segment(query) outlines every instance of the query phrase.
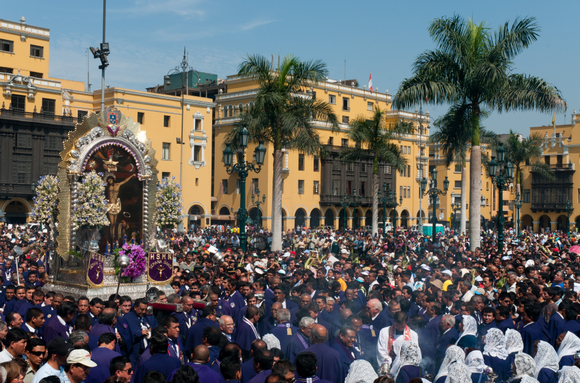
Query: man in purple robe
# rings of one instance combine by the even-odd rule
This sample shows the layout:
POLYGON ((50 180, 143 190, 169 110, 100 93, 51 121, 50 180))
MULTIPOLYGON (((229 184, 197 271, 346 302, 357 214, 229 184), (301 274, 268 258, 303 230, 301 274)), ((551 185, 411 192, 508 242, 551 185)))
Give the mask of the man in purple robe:
POLYGON ((203 332, 206 326, 210 326, 219 327, 216 321, 215 309, 211 305, 205 307, 202 312, 201 318, 188 330, 184 347, 187 356, 199 345, 202 344, 203 332))
POLYGON ((49 341, 56 337, 63 337, 66 341, 73 330, 71 323, 76 314, 78 308, 75 303, 66 301, 57 310, 57 315, 47 322, 43 330, 43 336, 48 345, 49 341))
POLYGON ((332 383, 327 380, 320 379, 317 374, 318 366, 318 360, 316 354, 310 352, 304 351, 299 354, 296 359, 296 372, 298 376, 296 378, 296 382, 304 383, 308 382, 325 383, 332 383))
POLYGON ((179 359, 170 356, 168 352, 169 343, 167 337, 160 333, 153 333, 150 338, 149 347, 152 355, 150 359, 139 367, 134 377, 134 382, 142 382, 146 373, 150 371, 160 371, 165 377, 169 377, 171 373, 181 366, 179 359))
POLYGON ((527 353, 528 355, 532 355, 534 343, 538 340, 549 342, 549 338, 538 321, 540 317, 541 307, 537 304, 530 303, 524 306, 524 315, 522 320, 524 325, 520 332, 524 346, 523 352, 527 353))
MULTIPOLYGON (((106 308, 100 313, 98 322, 91 327, 90 335, 98 339, 102 334, 107 333, 112 333, 117 336, 117 332, 115 326, 117 321, 116 316, 116 310, 112 308, 106 308)), ((121 350, 118 342, 115 342, 115 347, 114 351, 120 354, 121 350)))
POLYGON ((120 353, 115 351, 116 342, 116 338, 115 333, 108 332, 100 335, 98 339, 98 347, 93 350, 91 354, 91 359, 100 366, 110 366, 111 360, 122 355, 120 353))
POLYGON ((360 358, 360 354, 354 347, 354 343, 356 340, 356 332, 351 326, 345 326, 339 330, 339 335, 335 339, 332 345, 332 348, 337 351, 341 357, 342 363, 343 361, 344 377, 348 374, 349 369, 352 362, 360 358))
MULTIPOLYGON (((209 367, 207 364, 210 358, 210 352, 208 348, 204 345, 198 345, 194 350, 192 356, 191 362, 184 365, 189 366, 193 368, 197 373, 199 378, 199 383, 217 383, 222 381, 221 376, 209 367)), ((174 376, 178 369, 176 369, 169 375, 167 381, 172 381, 174 376)))
POLYGON ((242 354, 246 360, 249 355, 251 345, 253 341, 260 338, 260 337, 256 328, 256 325, 260 318, 260 314, 259 309, 255 306, 249 306, 243 319, 239 323, 239 325, 234 335, 235 342, 239 344, 242 350, 242 354))
POLYGON ((325 327, 321 325, 314 325, 311 334, 311 341, 312 345, 304 351, 312 352, 317 356, 318 364, 318 371, 317 375, 322 379, 334 382, 343 382, 345 378, 342 360, 340 354, 335 350, 326 344, 328 338, 328 334, 325 327))
POLYGON ((274 362, 272 353, 268 350, 262 350, 257 353, 254 357, 253 365, 256 372, 256 376, 251 379, 248 383, 264 383, 267 377, 271 374, 272 370, 273 362, 274 362))
POLYGON ((285 355, 287 359, 294 363, 296 358, 299 353, 307 349, 311 345, 310 343, 311 329, 315 326, 315 322, 313 318, 307 316, 301 319, 299 324, 300 328, 291 338, 285 351, 285 355))
MULTIPOLYGON (((272 334, 280 341, 280 349, 284 352, 287 348, 290 341, 293 335, 297 333, 300 330, 296 327, 291 325, 290 320, 291 315, 289 310, 285 309, 281 309, 277 312, 278 324, 269 332, 272 334)), ((278 303, 276 303, 271 307, 275 307, 278 303)))
MULTIPOLYGON (((263 350, 267 350, 267 344, 262 340, 257 339, 253 342, 250 349, 250 354, 251 358, 244 362, 241 367, 242 371, 242 380, 241 378, 242 383, 247 383, 254 377, 255 377, 257 373, 254 369, 254 357, 258 352, 263 350)), ((224 349, 228 347, 227 345, 224 349)))

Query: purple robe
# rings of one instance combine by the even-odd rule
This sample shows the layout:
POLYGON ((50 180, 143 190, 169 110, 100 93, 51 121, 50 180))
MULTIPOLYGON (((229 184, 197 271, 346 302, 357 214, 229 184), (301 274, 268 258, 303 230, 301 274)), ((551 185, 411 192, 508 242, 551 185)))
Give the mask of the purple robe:
POLYGON ((105 347, 98 347, 92 351, 91 355, 91 359, 100 366, 104 366, 108 369, 110 365, 112 359, 121 355, 120 353, 113 351, 105 347))
MULTIPOLYGON (((89 334, 89 335, 94 337, 98 340, 99 337, 104 333, 109 333, 116 334, 115 329, 111 326, 98 323, 94 325, 93 325, 89 334)), ((116 352, 120 354, 121 352, 120 347, 118 342, 116 342, 115 349, 116 352)))
POLYGON ((251 358, 242 364, 242 383, 247 383, 253 378, 257 375, 253 367, 253 362, 254 360, 255 359, 251 358))
POLYGON ((133 381, 136 382, 142 382, 145 375, 148 371, 158 371, 162 373, 166 378, 170 376, 174 370, 178 369, 181 365, 179 360, 166 354, 153 354, 146 364, 142 364, 136 372, 133 381))
POLYGON ((524 346, 523 352, 527 353, 528 355, 532 355, 533 347, 535 341, 540 340, 549 341, 542 328, 542 325, 538 322, 534 322, 527 325, 522 328, 521 333, 522 339, 524 346))
POLYGON ((270 370, 262 370, 253 378, 248 382, 251 383, 264 383, 267 377, 270 375, 272 371, 270 370))
POLYGON ((293 335, 297 333, 299 330, 297 327, 293 326, 288 322, 279 324, 269 332, 274 335, 280 341, 281 349, 284 353, 286 351, 289 343, 293 335), (290 329, 292 335, 288 335, 288 328, 290 329))
POLYGON ((73 327, 68 328, 64 325, 62 325, 58 319, 58 316, 54 316, 45 326, 43 330, 43 337, 47 344, 51 341, 50 340, 56 337, 62 337, 66 340, 68 340, 68 335, 67 331, 69 331, 73 327))
POLYGON ((253 341, 257 339, 256 334, 255 336, 254 330, 249 324, 244 321, 240 321, 237 330, 235 334, 235 342, 239 344, 239 345, 243 351, 250 351, 250 348, 253 341))
POLYGON ((304 336, 299 330, 291 338, 285 351, 285 357, 293 363, 295 362, 296 356, 310 346, 309 339, 304 336))
POLYGON ((206 318, 201 318, 188 330, 184 347, 185 352, 189 355, 195 348, 202 343, 203 332, 205 328, 209 326, 213 326, 219 328, 218 324, 210 319, 206 318))
POLYGON ((334 382, 343 382, 345 378, 344 371, 340 354, 325 343, 317 343, 304 350, 312 352, 317 356, 317 363, 318 367, 317 374, 320 378, 334 382))

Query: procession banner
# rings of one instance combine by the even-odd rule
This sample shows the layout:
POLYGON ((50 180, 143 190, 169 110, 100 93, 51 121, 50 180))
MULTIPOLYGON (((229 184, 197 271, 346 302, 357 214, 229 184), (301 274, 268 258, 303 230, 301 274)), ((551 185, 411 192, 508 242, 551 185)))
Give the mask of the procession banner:
POLYGON ((104 286, 104 256, 98 253, 94 252, 90 252, 89 265, 87 272, 86 279, 91 288, 100 288, 104 286))
POLYGON ((148 279, 150 282, 161 283, 167 283, 171 279, 172 275, 173 258, 173 254, 169 253, 150 252, 148 255, 148 279))

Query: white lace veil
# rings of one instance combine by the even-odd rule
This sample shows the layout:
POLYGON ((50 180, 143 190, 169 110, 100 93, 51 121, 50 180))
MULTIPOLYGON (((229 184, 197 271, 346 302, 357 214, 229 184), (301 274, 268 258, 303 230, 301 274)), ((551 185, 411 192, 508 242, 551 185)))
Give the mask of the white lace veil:
POLYGON ((579 369, 575 366, 565 366, 560 370, 559 374, 559 378, 558 383, 580 383, 580 369, 579 369))
POLYGON ((444 383, 472 383, 471 372, 469 368, 463 363, 455 363, 449 367, 449 372, 444 383))
POLYGON ((525 376, 521 378, 520 383, 540 383, 537 379, 527 376, 525 376))
POLYGON ((465 336, 470 335, 477 336, 477 324, 476 319, 469 315, 463 315, 462 318, 463 331, 457 341, 456 344, 457 345, 461 339, 465 336))
POLYGON ((547 368, 554 372, 558 372, 559 368, 559 360, 558 355, 552 346, 548 343, 544 341, 541 341, 538 343, 536 356, 534 358, 536 365, 535 376, 536 380, 542 368, 547 368))
POLYGON ((409 365, 418 367, 421 363, 422 357, 421 351, 417 343, 410 341, 406 341, 403 345, 401 349, 400 360, 400 365, 401 367, 409 365))
POLYGON ((558 353, 558 360, 561 360, 563 356, 568 356, 573 355, 580 350, 580 339, 575 334, 571 332, 567 332, 559 348, 558 353))
POLYGON ((518 331, 511 329, 507 329, 505 336, 506 349, 509 354, 515 353, 523 351, 523 343, 521 335, 518 331))
POLYGON ((496 328, 492 328, 486 333, 485 339, 484 354, 487 355, 505 360, 509 355, 505 345, 506 341, 505 337, 503 333, 500 329, 496 328))
POLYGON ((270 334, 265 334, 262 338, 262 339, 267 345, 267 349, 270 350, 273 348, 276 348, 281 349, 281 347, 279 339, 274 335, 269 333, 270 334))
POLYGON ((450 366, 457 362, 463 363, 465 356, 464 350, 457 346, 453 345, 448 347, 446 351, 445 356, 438 373, 433 381, 436 382, 440 377, 448 375, 450 366))
POLYGON ((475 373, 481 374, 488 366, 485 364, 483 354, 478 350, 474 350, 469 353, 465 360, 465 364, 467 365, 470 370, 472 374, 475 373))
POLYGON ((514 362, 516 369, 516 375, 514 379, 520 378, 526 376, 531 377, 535 377, 535 368, 536 368, 534 359, 529 355, 520 351, 515 357, 514 362))
POLYGON ((364 360, 356 360, 351 363, 348 375, 346 376, 345 383, 373 383, 378 377, 372 366, 368 361, 364 360))

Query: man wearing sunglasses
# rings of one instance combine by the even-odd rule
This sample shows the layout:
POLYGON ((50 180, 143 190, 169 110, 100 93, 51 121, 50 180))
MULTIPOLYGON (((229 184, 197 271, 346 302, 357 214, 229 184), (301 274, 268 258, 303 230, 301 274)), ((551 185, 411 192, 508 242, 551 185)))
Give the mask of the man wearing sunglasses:
POLYGON ((133 369, 130 362, 129 358, 123 356, 119 356, 112 359, 110 365, 110 370, 111 376, 115 376, 115 381, 121 383, 128 383, 131 381, 133 373, 133 369))
POLYGON ((60 367, 65 365, 67 362, 67 357, 72 347, 63 337, 55 337, 48 342, 47 349, 48 349, 47 362, 38 370, 31 383, 39 383, 44 378, 48 376, 58 375, 60 372, 60 367))
POLYGON ((39 369, 41 364, 46 360, 46 343, 43 339, 32 338, 27 342, 26 351, 26 355, 28 364, 28 368, 25 374, 23 382, 27 383, 31 383, 39 369))

